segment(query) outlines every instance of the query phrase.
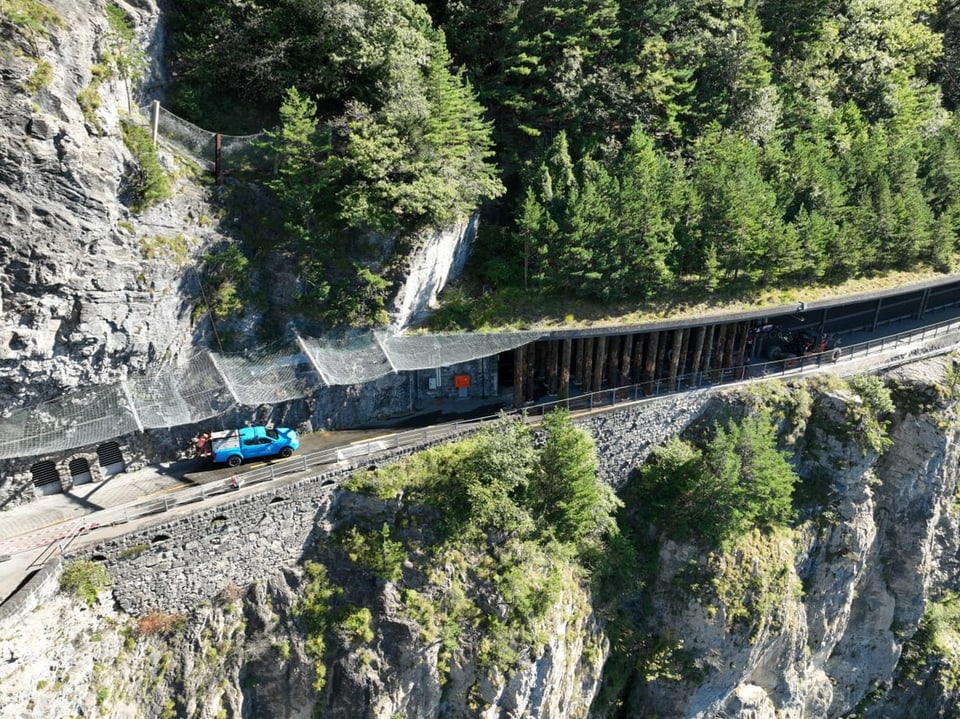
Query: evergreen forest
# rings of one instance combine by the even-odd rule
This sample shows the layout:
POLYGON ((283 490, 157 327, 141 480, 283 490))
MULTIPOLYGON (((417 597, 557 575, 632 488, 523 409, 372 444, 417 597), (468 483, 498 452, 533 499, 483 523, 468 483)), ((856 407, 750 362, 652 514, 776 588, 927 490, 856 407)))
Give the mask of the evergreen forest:
MULTIPOLYGON (((446 226, 477 210, 482 218, 468 277, 488 294, 548 298, 577 297, 608 305, 657 301, 703 293, 749 296, 766 288, 829 285, 899 270, 951 271, 960 229, 960 15, 953 0, 718 0, 710 3, 687 0, 427 0, 174 0, 171 64, 177 80, 167 101, 173 111, 203 126, 239 133, 272 127, 263 145, 275 169, 261 180, 274 200, 249 254, 277 250, 294 259, 301 281, 296 300, 322 322, 380 324, 397 266, 377 251, 379 237, 402 241, 423 228, 446 226)), ((466 310, 450 322, 466 328, 477 321, 466 310)))

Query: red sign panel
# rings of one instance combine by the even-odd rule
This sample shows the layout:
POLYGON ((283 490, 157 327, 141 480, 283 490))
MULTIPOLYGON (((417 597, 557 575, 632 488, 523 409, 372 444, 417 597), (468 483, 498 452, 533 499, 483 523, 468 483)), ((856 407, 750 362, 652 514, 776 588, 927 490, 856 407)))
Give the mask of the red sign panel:
POLYGON ((459 389, 460 388, 470 388, 470 375, 466 374, 462 374, 460 375, 454 375, 454 387, 459 389))

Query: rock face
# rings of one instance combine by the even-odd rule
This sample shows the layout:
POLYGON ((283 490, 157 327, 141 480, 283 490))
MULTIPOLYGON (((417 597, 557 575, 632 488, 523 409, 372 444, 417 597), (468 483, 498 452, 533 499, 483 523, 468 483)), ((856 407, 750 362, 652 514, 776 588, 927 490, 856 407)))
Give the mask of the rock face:
MULTIPOLYGON (((95 83, 92 70, 101 60, 107 24, 103 2, 79 3, 56 0, 47 3, 58 19, 47 24, 47 35, 35 34, 32 41, 7 20, 0 27, 3 45, 10 51, 0 53, 0 102, 5 109, 0 124, 0 231, 0 291, 4 321, 0 343, 0 396, 7 407, 58 397, 68 388, 108 382, 142 369, 159 358, 172 361, 190 346, 191 264, 207 244, 218 239, 215 229, 197 223, 207 202, 203 192, 188 183, 179 183, 175 198, 137 217, 121 201, 123 176, 131 158, 121 139, 119 121, 128 111, 126 86, 117 76, 95 83), (24 89, 39 66, 50 68, 50 82, 32 92, 24 89), (98 97, 99 107, 84 113, 77 98, 98 97)), ((120 3, 135 21, 146 46, 156 30, 158 9, 148 1, 135 6, 120 3)), ((170 156, 167 169, 174 170, 170 156)))
POLYGON ((417 249, 409 256, 405 278, 394 300, 392 315, 392 326, 400 331, 419 318, 437 303, 438 294, 450 280, 461 272, 466 262, 470 247, 476 234, 478 220, 475 216, 444 231, 428 233, 418 239, 417 249))
POLYGON ((851 408, 862 400, 841 391, 821 396, 803 440, 801 473, 822 482, 823 504, 817 513, 786 534, 748 538, 722 557, 704 557, 697 549, 668 542, 661 546, 651 628, 671 640, 688 676, 657 678, 638 687, 632 698, 633 714, 694 717, 839 717, 876 708, 877 716, 933 716, 951 701, 942 694, 931 699, 917 681, 902 691, 925 703, 926 711, 889 712, 889 706, 912 706, 904 696, 884 697, 896 675, 904 644, 914 635, 930 599, 957 587, 958 519, 954 506, 959 472, 955 401, 944 399, 929 382, 930 376, 943 376, 936 361, 895 370, 886 380, 901 389, 898 411, 891 421, 889 450, 878 456, 851 427, 851 408), (711 589, 690 589, 690 566, 710 566, 714 574, 711 589))

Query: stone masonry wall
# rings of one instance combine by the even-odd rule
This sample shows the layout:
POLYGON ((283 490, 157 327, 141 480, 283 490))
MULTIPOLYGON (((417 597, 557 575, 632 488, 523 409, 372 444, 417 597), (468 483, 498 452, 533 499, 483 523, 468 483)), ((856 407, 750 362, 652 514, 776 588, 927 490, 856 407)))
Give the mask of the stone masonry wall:
MULTIPOLYGON (((155 611, 174 613, 187 612, 231 585, 243 587, 283 565, 300 561, 311 542, 314 529, 325 520, 337 486, 354 471, 355 467, 341 468, 328 473, 254 494, 242 494, 233 502, 198 510, 187 517, 164 522, 83 549, 80 555, 104 562, 114 580, 113 593, 120 607, 135 616, 155 611)), ((710 394, 706 391, 649 400, 577 419, 576 423, 590 433, 597 443, 601 478, 615 487, 623 486, 630 472, 664 439, 686 426, 701 411, 710 394)), ((375 457, 377 463, 393 461, 426 448, 426 444, 375 457)))

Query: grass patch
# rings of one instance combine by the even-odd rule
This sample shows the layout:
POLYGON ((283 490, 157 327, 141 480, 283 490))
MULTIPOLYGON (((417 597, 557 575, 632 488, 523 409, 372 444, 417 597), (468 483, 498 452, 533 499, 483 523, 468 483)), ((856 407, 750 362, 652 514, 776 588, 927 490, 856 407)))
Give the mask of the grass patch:
POLYGON ((152 237, 148 237, 140 239, 140 251, 144 259, 155 260, 161 259, 172 261, 177 267, 182 267, 188 258, 189 254, 189 247, 188 238, 180 232, 173 236, 156 235, 152 237))
POLYGON ((101 564, 88 560, 77 560, 66 564, 60 579, 60 588, 71 593, 86 603, 91 606, 95 604, 100 591, 110 586, 110 577, 105 567, 101 564))
POLYGON ((38 43, 39 39, 46 39, 49 35, 50 29, 63 27, 64 23, 60 15, 38 0, 0 0, 0 15, 13 24, 28 42, 35 57, 39 57, 40 52, 38 43))
POLYGON ((23 90, 30 94, 36 94, 41 90, 49 85, 53 78, 53 67, 49 62, 43 59, 36 59, 34 69, 29 77, 24 83, 23 90))
POLYGON ((576 328, 630 325, 669 319, 689 319, 715 314, 770 309, 805 302, 842 298, 855 293, 895 289, 909 284, 944 277, 943 273, 930 269, 921 270, 893 272, 848 280, 838 284, 809 284, 748 290, 741 286, 725 285, 706 297, 698 280, 681 280, 671 298, 653 301, 643 300, 603 304, 568 295, 547 295, 514 287, 495 288, 467 281, 449 289, 440 295, 440 307, 427 322, 433 331, 528 329, 576 328))

